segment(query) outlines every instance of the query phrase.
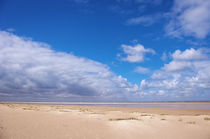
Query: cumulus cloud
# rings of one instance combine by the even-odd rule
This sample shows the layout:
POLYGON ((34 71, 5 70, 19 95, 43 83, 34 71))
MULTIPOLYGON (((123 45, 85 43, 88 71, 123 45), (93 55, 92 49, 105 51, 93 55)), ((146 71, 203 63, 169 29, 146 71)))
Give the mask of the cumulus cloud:
POLYGON ((210 1, 208 0, 175 0, 174 3, 174 5, 170 14, 171 15, 171 19, 169 23, 166 27, 166 32, 170 35, 177 37, 184 36, 193 36, 200 39, 204 38, 209 34, 210 30, 210 16, 209 12, 210 6, 210 1))
POLYGON ((168 64, 165 64, 163 68, 164 70, 169 71, 181 71, 186 70, 192 66, 191 62, 185 61, 173 61, 168 64))
POLYGON ((103 64, 86 58, 75 56, 75 55, 63 52, 57 52, 51 49, 49 45, 41 42, 36 42, 31 39, 20 37, 11 33, 3 31, 0 31, 0 93, 1 99, 6 97, 15 98, 20 98, 24 100, 28 98, 31 100, 46 98, 47 99, 54 98, 55 100, 61 98, 69 98, 66 100, 74 100, 74 98, 89 98, 93 99, 97 97, 103 100, 114 98, 122 98, 128 96, 132 96, 132 92, 134 95, 138 89, 138 86, 130 83, 126 79, 121 76, 118 76, 111 72, 107 66, 103 64))
POLYGON ((171 56, 173 60, 169 64, 165 64, 163 68, 164 70, 169 71, 180 71, 188 69, 188 70, 193 68, 195 65, 196 67, 195 62, 196 62, 200 60, 204 60, 208 59, 209 55, 209 49, 207 49, 201 48, 196 50, 193 48, 189 49, 188 49, 182 52, 180 50, 176 50, 172 55, 171 53, 171 56))
POLYGON ((124 54, 127 56, 125 57, 121 57, 121 60, 129 62, 143 62, 145 59, 145 55, 146 53, 150 53, 155 54, 155 51, 152 49, 148 48, 144 48, 144 46, 140 44, 137 44, 133 46, 128 45, 124 45, 124 44, 120 46, 122 47, 124 54))
POLYGON ((210 56, 209 49, 205 49, 201 48, 200 49, 196 49, 190 48, 192 49, 187 49, 184 51, 177 50, 173 53, 171 54, 172 58, 172 61, 167 64, 166 64, 159 70, 154 72, 152 76, 151 75, 151 80, 143 80, 140 85, 140 87, 142 94, 148 94, 152 93, 157 92, 157 94, 164 96, 181 97, 185 96, 186 97, 194 96, 194 99, 196 95, 198 99, 203 97, 204 100, 208 96, 210 96, 210 90, 209 92, 210 86, 210 56), (160 89, 162 93, 159 93, 160 89))
POLYGON ((208 49, 204 49, 200 48, 201 49, 196 50, 193 48, 189 49, 188 49, 182 52, 180 50, 176 50, 172 55, 172 58, 175 60, 198 60, 207 59, 208 57, 209 50, 208 49))
MULTIPOLYGON (((156 96, 160 96, 161 100, 166 100, 170 97, 189 98, 191 95, 195 98, 210 98, 210 51, 208 48, 190 49, 186 49, 185 51, 177 50, 171 54, 172 60, 161 68, 153 73, 150 79, 141 80, 140 88, 135 84, 128 82, 127 79, 117 75, 110 71, 109 67, 103 64, 86 58, 75 56, 75 55, 63 52, 57 52, 51 49, 49 45, 41 42, 36 42, 31 39, 18 36, 8 32, 0 31, 0 100, 43 101, 56 101, 60 100, 71 101, 87 101, 128 100, 138 100, 140 96, 145 99, 154 100, 156 96)), ((133 62, 145 61, 145 53, 150 53, 154 54, 155 50, 144 48, 142 45, 138 44, 134 46, 122 45, 123 50, 127 57, 122 58, 124 61, 133 62)), ((140 66, 135 69, 140 73, 149 73, 151 70, 140 66)))

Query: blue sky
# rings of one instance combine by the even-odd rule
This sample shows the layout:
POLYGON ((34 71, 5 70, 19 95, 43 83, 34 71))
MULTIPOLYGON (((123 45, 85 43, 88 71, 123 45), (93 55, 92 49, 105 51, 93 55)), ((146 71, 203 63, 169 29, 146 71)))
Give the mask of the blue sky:
POLYGON ((21 0, 17 1, 7 0, 2 0, 0 3, 0 46, 1 50, 0 54, 1 58, 0 69, 0 99, 5 101, 9 100, 18 101, 173 101, 196 100, 210 100, 210 51, 209 47, 210 43, 210 16, 209 12, 210 4, 210 0, 202 0, 198 1, 194 0, 175 0, 171 1, 167 0, 117 0, 107 1, 85 0, 56 0, 52 1, 44 0, 21 0))

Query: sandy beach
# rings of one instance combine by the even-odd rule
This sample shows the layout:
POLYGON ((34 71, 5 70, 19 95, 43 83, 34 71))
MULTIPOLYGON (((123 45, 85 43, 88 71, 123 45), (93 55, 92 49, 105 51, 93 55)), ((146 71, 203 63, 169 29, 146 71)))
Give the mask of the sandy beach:
POLYGON ((137 139, 141 138, 150 139, 210 139, 210 110, 190 110, 147 108, 132 108, 92 106, 62 105, 36 104, 26 104, 4 103, 0 103, 0 139, 119 139, 137 139))

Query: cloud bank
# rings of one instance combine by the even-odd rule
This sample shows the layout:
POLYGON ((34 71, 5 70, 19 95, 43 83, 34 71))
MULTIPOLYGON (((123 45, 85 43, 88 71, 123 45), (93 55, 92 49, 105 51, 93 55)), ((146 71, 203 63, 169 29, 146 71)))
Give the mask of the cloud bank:
POLYGON ((190 100, 198 100, 202 98, 204 100, 208 100, 210 96, 210 63, 210 49, 206 48, 202 48, 196 49, 190 48, 192 49, 187 49, 184 51, 177 50, 173 53, 171 55, 172 59, 169 63, 164 65, 160 70, 155 71, 151 77, 151 79, 141 81, 140 87, 142 95, 165 96, 163 97, 174 98, 181 98, 185 100, 188 98, 190 100))
MULTIPOLYGON (((58 52, 51 49, 49 45, 41 42, 36 42, 31 39, 18 36, 8 32, 0 31, 0 100, 10 101, 8 100, 19 101, 144 101, 148 100, 152 101, 159 100, 194 100, 192 99, 203 100, 210 98, 210 48, 201 48, 197 49, 191 48, 183 51, 177 50, 170 54, 167 58, 171 58, 170 62, 163 65, 159 70, 153 71, 147 68, 139 66, 134 70, 140 74, 148 74, 152 73, 151 78, 148 78, 141 81, 140 87, 127 81, 127 79, 117 75, 110 70, 109 67, 101 63, 85 58, 76 56, 70 53, 58 52)), ((122 60, 129 62, 141 62, 145 60, 145 53, 155 53, 154 49, 145 48, 142 45, 138 44, 134 46, 122 45, 123 50, 126 55, 122 60)))
POLYGON ((75 56, 72 54, 61 52, 57 52, 51 49, 49 45, 41 42, 36 42, 30 39, 18 36, 4 31, 0 31, 0 98, 3 100, 8 98, 13 99, 26 101, 28 100, 32 101, 41 100, 58 100, 63 99, 66 101, 78 100, 82 99, 81 101, 95 100, 95 98, 101 101, 114 98, 115 100, 123 98, 124 100, 128 96, 135 94, 138 89, 137 85, 134 85, 128 82, 127 79, 120 76, 115 75, 106 65, 86 58, 75 56))

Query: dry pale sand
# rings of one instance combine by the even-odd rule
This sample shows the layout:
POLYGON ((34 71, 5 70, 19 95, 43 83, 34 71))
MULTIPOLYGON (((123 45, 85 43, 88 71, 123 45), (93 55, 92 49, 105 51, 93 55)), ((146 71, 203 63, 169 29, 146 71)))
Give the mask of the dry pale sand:
POLYGON ((23 104, 1 103, 0 106, 0 138, 3 139, 97 139, 141 139, 139 138, 148 139, 210 139, 210 110, 178 110, 166 109, 124 108, 84 106, 58 105, 23 104))

